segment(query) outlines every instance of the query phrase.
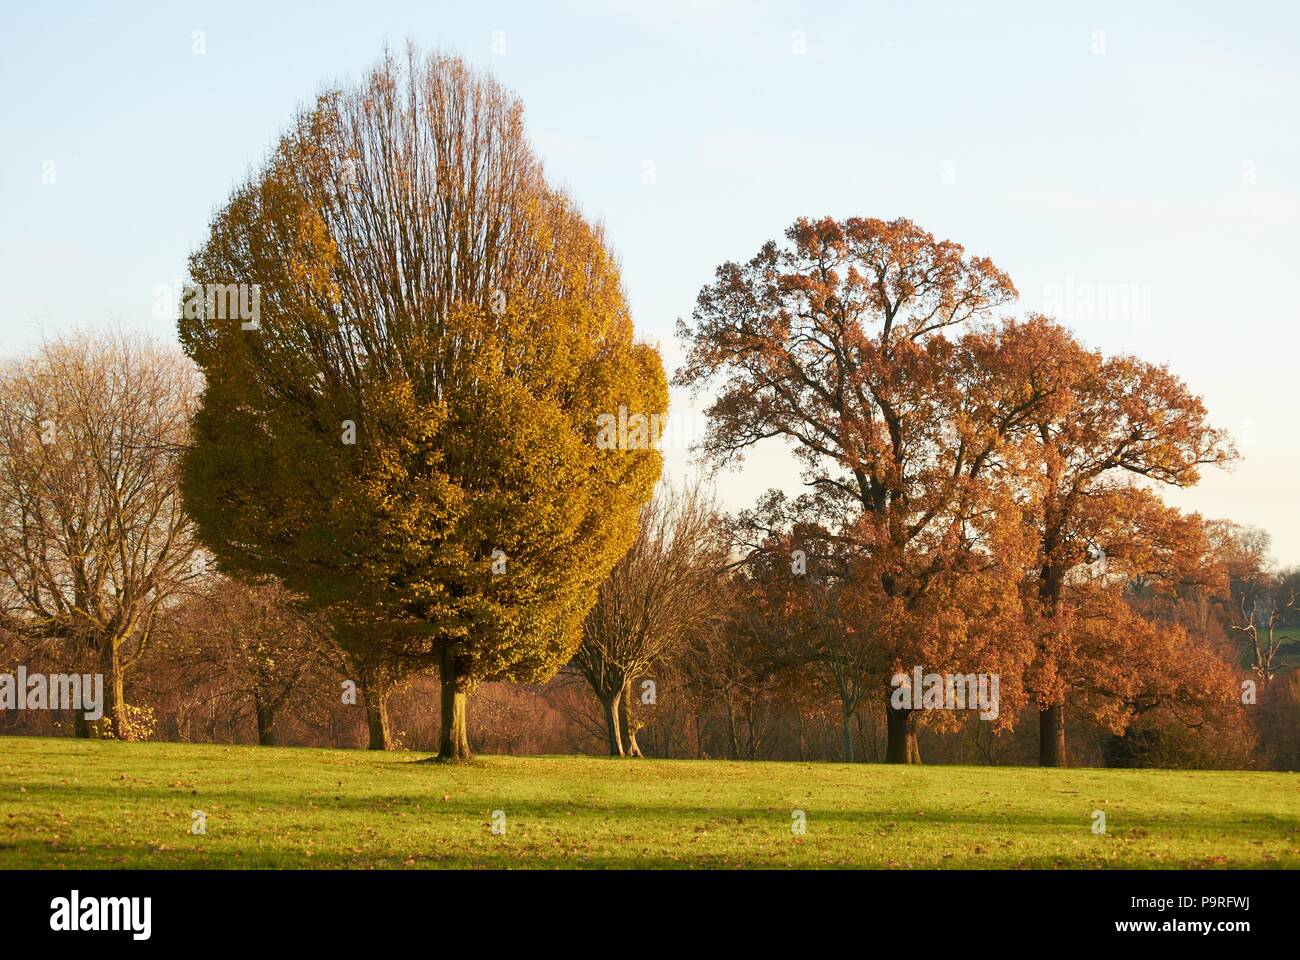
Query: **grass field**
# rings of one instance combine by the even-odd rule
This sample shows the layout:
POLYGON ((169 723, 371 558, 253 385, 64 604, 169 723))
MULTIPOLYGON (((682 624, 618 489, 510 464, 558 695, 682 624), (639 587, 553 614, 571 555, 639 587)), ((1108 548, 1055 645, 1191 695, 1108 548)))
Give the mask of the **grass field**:
POLYGON ((0 868, 157 867, 898 867, 1300 867, 1300 774, 1077 770, 935 766, 910 768, 869 765, 489 757, 458 767, 419 762, 420 754, 210 745, 99 742, 37 738, 0 738, 0 868), (1105 811, 1107 833, 1093 834, 1093 810, 1105 811), (193 811, 205 813, 206 834, 191 833, 193 811), (796 809, 806 813, 806 834, 790 829, 796 809), (493 834, 495 811, 504 813, 504 833, 493 834))

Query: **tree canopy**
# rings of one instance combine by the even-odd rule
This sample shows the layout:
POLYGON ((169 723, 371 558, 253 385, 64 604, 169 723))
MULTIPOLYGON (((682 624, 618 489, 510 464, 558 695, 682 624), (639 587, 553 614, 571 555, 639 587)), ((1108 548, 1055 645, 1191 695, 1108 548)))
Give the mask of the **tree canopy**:
POLYGON ((208 241, 191 258, 196 285, 256 284, 260 309, 255 329, 199 311, 178 321, 183 344, 208 377, 183 487, 203 540, 231 571, 274 574, 319 605, 362 605, 415 631, 381 632, 439 660, 444 677, 444 756, 465 757, 464 695, 481 679, 544 680, 571 655, 596 588, 634 538, 637 512, 650 495, 662 463, 655 449, 601 450, 594 441, 597 417, 623 406, 652 415, 667 410, 667 386, 657 350, 636 342, 614 259, 603 238, 562 193, 549 187, 523 133, 521 103, 500 85, 454 58, 408 51, 404 60, 387 57, 355 87, 327 92, 295 119, 265 164, 215 216, 208 241))

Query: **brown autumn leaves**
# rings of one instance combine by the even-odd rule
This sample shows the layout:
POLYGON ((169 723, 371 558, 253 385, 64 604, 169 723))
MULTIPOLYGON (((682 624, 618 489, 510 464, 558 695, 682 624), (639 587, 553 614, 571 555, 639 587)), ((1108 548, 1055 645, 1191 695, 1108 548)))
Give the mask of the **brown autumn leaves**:
MULTIPOLYGON (((1152 702, 1198 710, 1227 703, 1235 693, 1228 668, 1189 640, 1181 627, 1146 618, 1129 596, 1135 580, 1155 591, 1221 593, 1226 587, 1205 523, 1162 504, 1152 486, 1195 484, 1201 466, 1226 463, 1235 455, 1225 435, 1209 427, 1201 400, 1167 370, 1130 357, 1104 358, 1047 317, 995 321, 994 316, 1017 296, 1010 278, 993 264, 902 219, 800 220, 786 232, 787 245, 768 243, 747 263, 726 263, 700 295, 692 321, 678 325, 690 353, 675 382, 698 389, 715 385, 704 452, 713 463, 731 463, 765 438, 784 438, 800 461, 809 492, 791 501, 776 493, 739 520, 755 560, 740 585, 771 629, 804 618, 803 637, 831 632, 832 645, 812 643, 808 657, 829 662, 843 696, 889 698, 891 676, 921 667, 924 672, 999 674, 1002 725, 1011 724, 1028 702, 1038 706, 1041 764, 1065 764, 1064 708, 1074 703, 1117 731, 1152 702), (803 582, 789 565, 797 550, 807 557, 803 582)), ((889 761, 916 762, 916 711, 887 708, 889 761)), ((949 724, 954 718, 936 710, 929 722, 949 724)))

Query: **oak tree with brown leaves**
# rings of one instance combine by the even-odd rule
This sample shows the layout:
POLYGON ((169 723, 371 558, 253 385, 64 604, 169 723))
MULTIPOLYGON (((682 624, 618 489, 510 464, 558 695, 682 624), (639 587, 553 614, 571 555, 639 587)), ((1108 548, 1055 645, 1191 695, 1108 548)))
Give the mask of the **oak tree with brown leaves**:
POLYGON ((1066 766, 1065 709, 1072 692, 1097 694, 1116 670, 1142 671, 1154 678, 1162 668, 1134 657, 1120 607, 1112 606, 1116 621, 1105 628, 1094 612, 1079 623, 1096 625, 1087 638, 1077 631, 1071 605, 1095 606, 1096 598, 1080 599, 1080 593, 1095 594, 1098 582, 1122 586, 1136 577, 1169 590, 1192 584, 1211 587, 1220 579, 1212 569, 1200 519, 1170 510, 1152 491, 1154 484, 1182 487, 1194 484, 1203 465, 1227 463, 1235 454, 1223 433, 1209 426, 1203 402, 1165 368, 1127 356, 1107 358, 1082 346, 1066 329, 1042 316, 1008 325, 1004 341, 1022 358, 1018 365, 1029 388, 1045 398, 1029 411, 1027 481, 1032 493, 1031 522, 1035 528, 1039 554, 1031 592, 1038 639, 1031 683, 1039 711, 1041 766, 1066 766))
POLYGON ((886 668, 878 679, 887 706, 889 762, 918 762, 914 711, 889 707, 889 675, 923 667, 989 667, 989 654, 1006 659, 1002 666, 1014 674, 1024 648, 1015 641, 1016 583, 1026 562, 1011 471, 1004 469, 1009 447, 1039 396, 1019 389, 1023 381, 990 376, 965 361, 980 345, 955 342, 947 332, 989 314, 1016 296, 1011 280, 987 258, 971 256, 953 241, 939 240, 906 219, 798 220, 786 233, 787 245, 768 242, 748 263, 725 263, 701 293, 691 322, 678 324, 689 353, 676 382, 699 390, 718 384, 703 452, 713 463, 732 463, 758 442, 774 437, 788 440, 825 515, 847 518, 836 534, 855 544, 857 602, 874 610, 871 619, 886 668))

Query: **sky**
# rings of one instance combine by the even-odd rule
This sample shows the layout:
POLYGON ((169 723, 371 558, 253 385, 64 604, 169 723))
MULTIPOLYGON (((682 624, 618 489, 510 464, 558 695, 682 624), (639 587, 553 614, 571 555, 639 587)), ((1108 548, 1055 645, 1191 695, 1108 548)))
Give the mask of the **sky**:
MULTIPOLYGON (((1091 347, 1166 364, 1204 397, 1214 423, 1234 435, 1243 457, 1233 469, 1208 471, 1197 488, 1167 494, 1178 507, 1269 529, 1279 563, 1300 565, 1297 277, 1300 272, 1300 5, 1289 3, 1088 3, 1064 13, 1037 3, 783 3, 719 2, 368 3, 0 3, 0 353, 12 354, 73 328, 113 326, 175 339, 170 303, 158 295, 183 279, 187 255, 203 241, 210 217, 267 151, 294 111, 330 83, 357 77, 383 53, 410 40, 487 66, 524 99, 529 132, 552 178, 604 225, 619 257, 638 333, 661 346, 670 371, 682 356, 673 331, 719 263, 748 258, 800 216, 905 216, 1009 271, 1022 297, 1013 312, 1051 312, 1091 347)), ((769 486, 800 487, 789 453, 774 441, 718 483, 725 504, 743 507, 769 486)), ((704 401, 675 392, 668 471, 679 478, 691 470, 685 447, 704 401)))

